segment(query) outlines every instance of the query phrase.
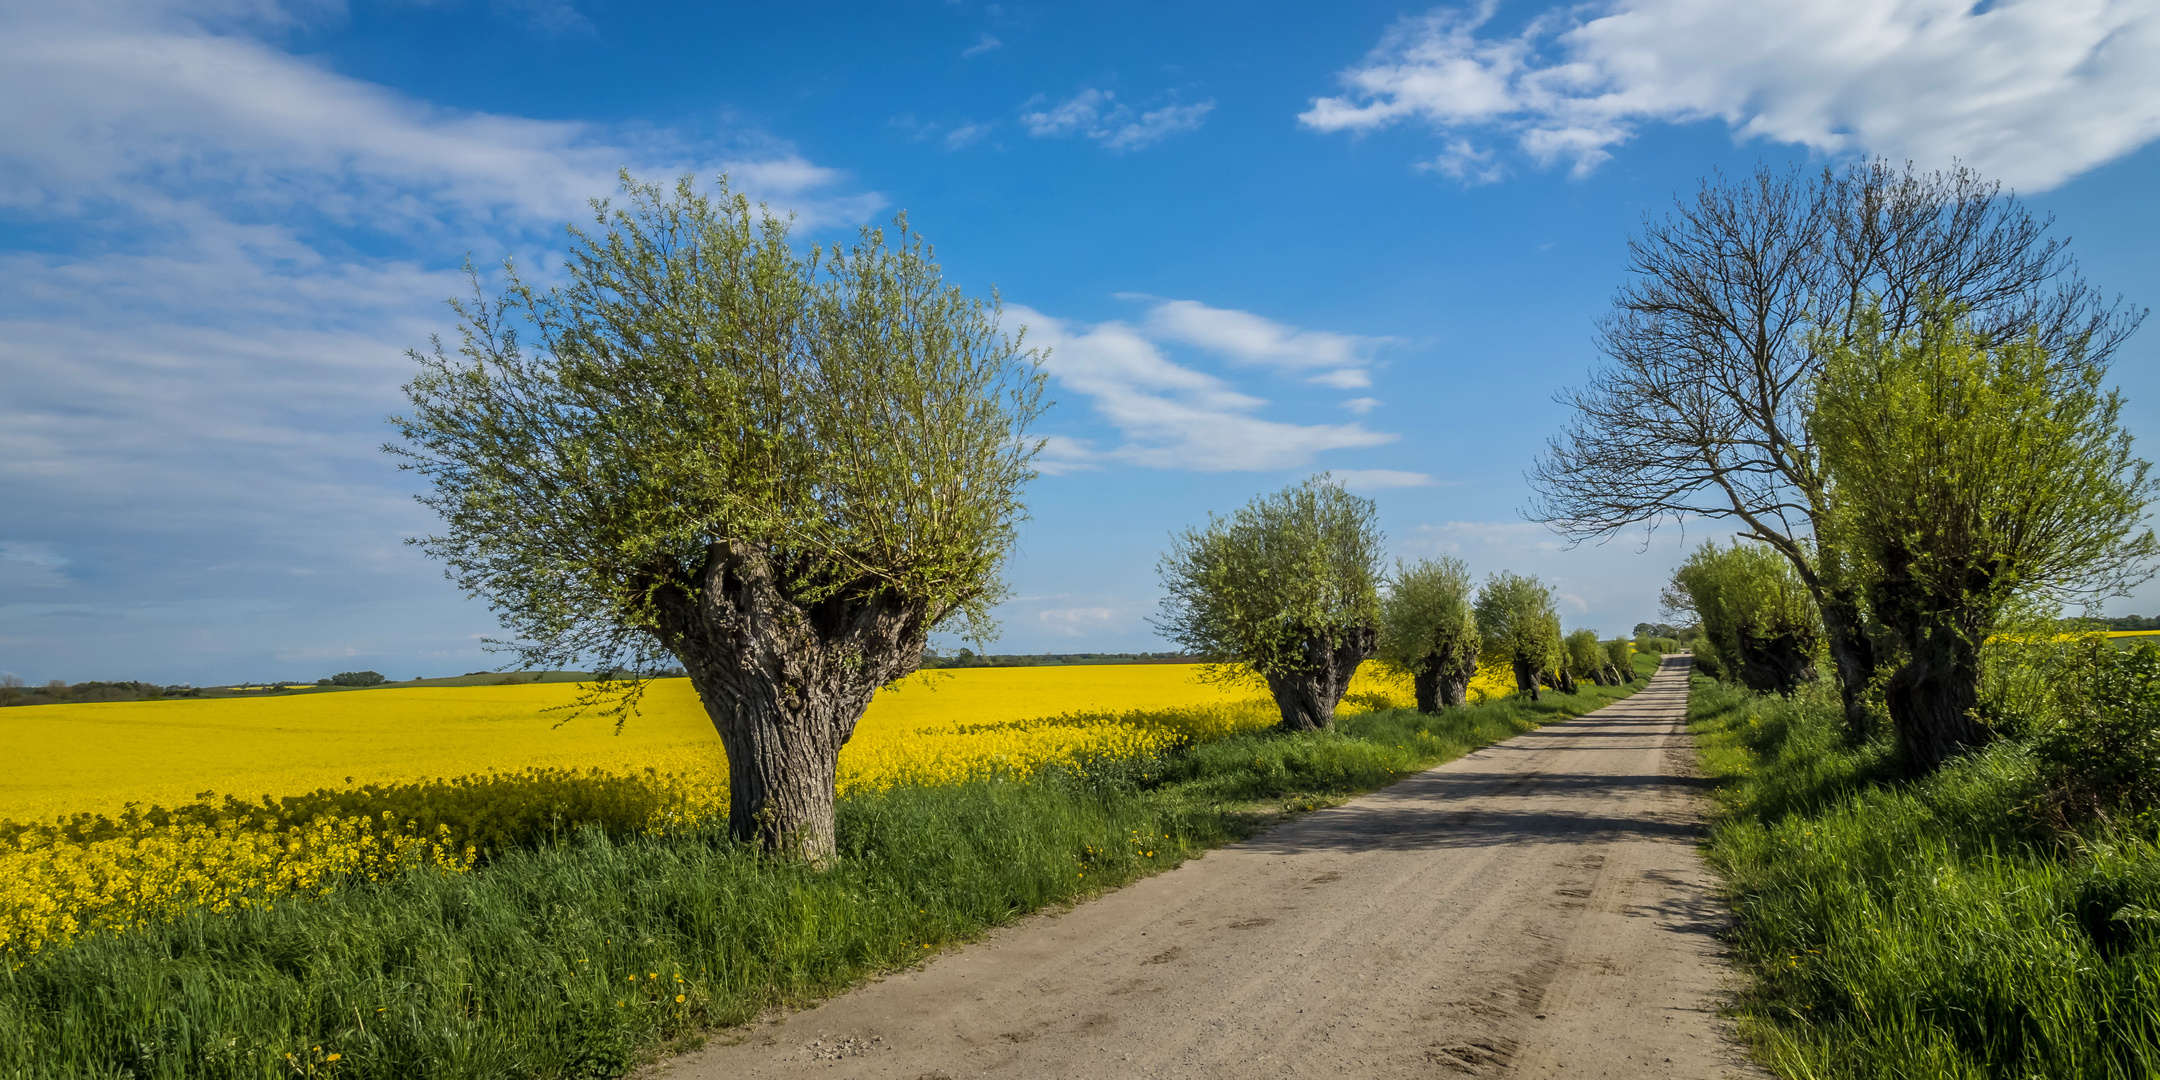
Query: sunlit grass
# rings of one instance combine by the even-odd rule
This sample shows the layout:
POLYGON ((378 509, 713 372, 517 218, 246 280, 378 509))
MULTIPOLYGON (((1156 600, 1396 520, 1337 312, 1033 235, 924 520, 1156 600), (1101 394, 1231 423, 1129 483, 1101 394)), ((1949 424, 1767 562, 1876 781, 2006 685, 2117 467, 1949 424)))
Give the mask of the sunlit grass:
MULTIPOLYGON (((733 845, 711 819, 654 832, 574 826, 509 846, 469 873, 412 864, 308 898, 213 912, 204 906, 33 953, 0 970, 0 1076, 488 1078, 622 1076, 666 1041, 840 989, 867 973, 903 965, 1044 905, 1081 899, 1308 808, 1337 802, 1478 746, 1592 709, 1628 690, 1591 687, 1534 704, 1511 698, 1431 717, 1400 709, 1349 711, 1335 732, 1230 732, 1144 759, 1049 764, 1024 777, 1002 773, 944 784, 859 788, 841 801, 837 866, 822 874, 733 845)), ((567 800, 585 789, 569 785, 549 797, 567 800)))
POLYGON ((1741 1003, 1749 1034, 1771 1067, 1789 1077, 2148 1077, 2160 1075, 2160 852, 2150 823, 2137 822, 2071 839, 2046 834, 2032 805, 2042 792, 2031 760, 2009 741, 1917 782, 1897 783, 1884 746, 1847 747, 1841 739, 1838 706, 1828 693, 1784 702, 1696 679, 1691 710, 1708 770, 1720 778, 1723 807, 1708 853, 1727 881, 1739 923, 1733 952, 1754 981, 1741 1003))

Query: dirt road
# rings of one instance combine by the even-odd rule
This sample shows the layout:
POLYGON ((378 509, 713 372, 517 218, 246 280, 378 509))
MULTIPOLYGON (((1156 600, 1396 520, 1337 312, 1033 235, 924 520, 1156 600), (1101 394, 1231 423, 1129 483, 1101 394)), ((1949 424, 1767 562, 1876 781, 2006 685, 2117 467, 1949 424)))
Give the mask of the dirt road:
POLYGON ((668 1064, 666 1080, 743 1080, 770 1077, 962 1078, 973 1077, 1713 1077, 1754 1075, 1721 1035, 1714 1000, 1726 976, 1712 935, 1721 918, 1696 852, 1703 802, 1684 725, 1685 662, 1674 657, 1645 690, 1595 713, 1488 748, 1336 809, 1323 810, 1057 915, 1032 918, 926 964, 668 1064))

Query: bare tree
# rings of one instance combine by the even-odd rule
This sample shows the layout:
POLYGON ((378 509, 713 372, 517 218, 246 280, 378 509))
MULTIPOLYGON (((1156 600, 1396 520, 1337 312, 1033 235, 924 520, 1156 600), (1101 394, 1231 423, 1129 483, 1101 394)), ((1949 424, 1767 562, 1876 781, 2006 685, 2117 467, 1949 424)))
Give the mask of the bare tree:
POLYGON ((1576 414, 1528 476, 1536 493, 1530 515, 1578 542, 1695 519, 1727 520, 1789 560, 1820 608, 1850 727, 1865 729, 1861 695, 1875 668, 1860 583, 1844 571, 1842 552, 1820 540, 1829 506, 1825 477, 1805 421, 1811 384, 1827 349, 1852 340, 1867 312, 1879 312, 1883 330, 1894 335, 1919 324, 1932 294, 1961 307, 1984 342, 2034 335, 2049 353, 2103 364, 2145 315, 2089 287, 2052 226, 1968 168, 1928 173, 1876 161, 1815 175, 1762 168, 1739 182, 1716 176, 1630 241, 1630 276, 1599 329, 1598 345, 1606 360, 1583 388, 1559 396, 1576 414))

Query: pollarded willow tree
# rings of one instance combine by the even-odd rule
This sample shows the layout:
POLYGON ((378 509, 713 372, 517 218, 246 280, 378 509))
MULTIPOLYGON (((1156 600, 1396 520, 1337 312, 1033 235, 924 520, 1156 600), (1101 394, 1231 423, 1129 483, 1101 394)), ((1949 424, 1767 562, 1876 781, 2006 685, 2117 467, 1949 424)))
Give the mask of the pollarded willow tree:
POLYGON ((1178 533, 1158 568, 1166 592, 1155 625, 1164 635, 1214 665, 1213 675, 1226 680, 1256 674, 1264 679, 1281 712, 1284 730, 1328 728, 1357 668, 1375 650, 1379 612, 1377 588, 1381 542, 1374 505, 1324 475, 1256 499, 1226 519, 1211 515, 1207 526, 1178 533))
POLYGON ((1606 539, 1628 528, 1701 518, 1726 519, 1788 560, 1820 607, 1850 726, 1857 735, 1867 722, 1863 696, 1875 669, 1861 580, 1848 572, 1839 549, 1821 542, 1830 505, 1825 474, 1806 421, 1812 385, 1828 350, 1861 334, 1863 313, 1876 309, 1892 334, 1920 325, 1931 289, 1970 310, 1975 331, 1988 341, 2010 341, 2032 332, 2052 354, 2099 364, 2135 330, 2142 315, 2088 286, 2050 226, 1967 168, 1930 173, 1877 161, 1814 176, 1761 168, 1744 181, 1713 179, 1662 219, 1649 219, 1630 245, 1629 280, 1618 290, 1598 341, 1606 360, 1584 388, 1561 395, 1575 416, 1530 475, 1538 496, 1531 514, 1573 539, 1606 539))
POLYGON ((1811 423, 1836 503, 1835 536, 1867 562, 1870 607, 1901 641, 1908 657, 1884 688, 1900 747, 1913 767, 1930 770, 1955 753, 1985 743, 1989 733, 1979 712, 1982 643, 2014 605, 2122 595, 2151 576, 2160 545, 2142 524, 2155 488, 2119 420, 2122 398, 2103 387, 2105 365, 2052 350, 2037 331, 2009 341, 1976 329, 1962 309, 1942 301, 1918 327, 1896 329, 1871 314, 1850 340, 1824 346, 1829 358, 1817 387, 1811 423))
POLYGON ((443 516, 445 532, 418 541, 465 590, 485 598, 518 639, 512 645, 527 665, 648 670, 667 655, 681 662, 720 736, 730 769, 730 826, 735 837, 822 863, 833 854, 836 756, 878 688, 914 670, 933 627, 985 630, 1038 446, 1026 429, 1042 408, 1040 358, 998 328, 998 307, 945 284, 926 244, 897 219, 898 243, 867 227, 853 245, 796 252, 786 223, 730 192, 724 176, 711 197, 685 178, 670 191, 623 176, 625 207, 595 202, 595 232, 572 229, 560 288, 535 290, 508 267, 501 292, 452 303, 462 330, 457 350, 419 353, 396 453, 434 485, 420 500, 443 516))
POLYGON ((1472 606, 1473 587, 1467 566, 1460 558, 1444 557, 1410 564, 1399 561, 1380 607, 1380 625, 1376 657, 1390 666, 1410 675, 1418 710, 1429 714, 1464 703, 1469 683, 1476 674, 1481 642, 1472 606))
POLYGON ((1625 685, 1634 682, 1637 677, 1634 669, 1633 658, 1635 651, 1631 641, 1624 638, 1617 638, 1604 644, 1607 660, 1619 685, 1625 685))
POLYGON ((1821 623, 1812 597, 1788 561, 1766 545, 1735 539, 1729 547, 1709 542, 1696 549, 1677 569, 1663 595, 1667 613, 1695 615, 1700 621, 1703 642, 1696 651, 1710 653, 1712 662, 1726 675, 1754 690, 1791 695, 1802 684, 1816 680, 1815 652, 1822 639, 1821 623))
POLYGON ((1587 679, 1598 685, 1612 685, 1616 678, 1610 671, 1604 647, 1594 630, 1583 628, 1569 633, 1563 638, 1563 649, 1567 668, 1575 679, 1587 679))
POLYGON ((1478 591, 1473 607, 1481 639, 1481 658, 1484 662, 1509 665, 1515 677, 1518 690, 1534 701, 1541 699, 1541 679, 1559 665, 1561 658, 1560 624, 1552 592, 1535 577, 1503 571, 1491 574, 1478 591))

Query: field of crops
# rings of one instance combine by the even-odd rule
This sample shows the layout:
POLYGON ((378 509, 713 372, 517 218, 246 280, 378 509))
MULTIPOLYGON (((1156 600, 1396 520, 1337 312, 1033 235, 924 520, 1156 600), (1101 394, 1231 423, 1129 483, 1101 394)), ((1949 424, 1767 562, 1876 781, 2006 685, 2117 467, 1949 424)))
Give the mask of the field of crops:
MULTIPOLYGON (((372 691, 265 698, 42 706, 15 712, 0 737, 16 775, 0 806, 0 952, 24 953, 99 928, 117 928, 199 906, 223 911, 326 890, 354 875, 375 877, 414 860, 461 872, 499 849, 587 823, 617 834, 667 829, 725 812, 725 766, 716 737, 685 679, 659 681, 619 732, 609 719, 554 712, 578 693, 570 684, 372 691)), ((1275 724, 1278 714, 1256 687, 1207 683, 1187 664, 949 670, 922 673, 879 695, 840 759, 842 792, 1030 773, 1047 766, 1095 768, 1149 760, 1182 741, 1202 742, 1275 724)), ((1365 671, 1354 684, 1344 714, 1409 704, 1409 686, 1365 671)), ((1475 684, 1480 697, 1505 688, 1496 672, 1475 684)))

